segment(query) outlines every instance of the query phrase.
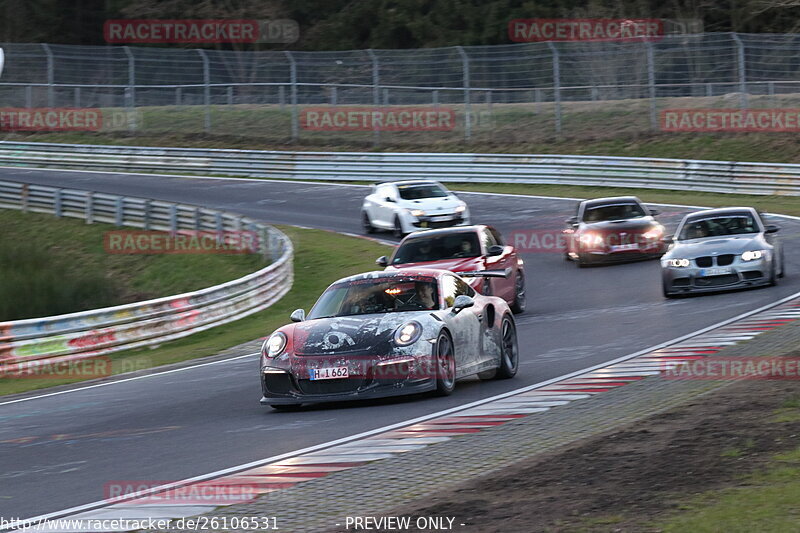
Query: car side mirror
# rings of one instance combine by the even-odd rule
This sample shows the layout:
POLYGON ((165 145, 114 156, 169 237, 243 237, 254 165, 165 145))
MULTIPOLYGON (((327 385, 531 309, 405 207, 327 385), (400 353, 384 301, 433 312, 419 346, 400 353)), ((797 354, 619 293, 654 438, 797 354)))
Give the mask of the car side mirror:
POLYGON ((674 238, 671 236, 664 236, 662 239, 662 241, 666 244, 670 244, 674 243, 674 238))
POLYGON ((455 298, 452 308, 454 313, 457 313, 466 308, 471 307, 475 305, 474 299, 472 297, 465 295, 460 295, 455 298))
POLYGON ((655 216, 660 214, 660 212, 659 210, 654 208, 650 208, 649 211, 652 216, 655 216))
POLYGON ((375 263, 380 266, 384 267, 388 265, 388 260, 386 256, 382 256, 377 259, 376 259, 375 263))
POLYGON ((566 224, 570 226, 576 226, 578 223, 578 217, 576 216, 572 216, 574 217, 571 217, 566 220, 566 224))
POLYGON ((775 233, 779 231, 780 229, 780 227, 776 225, 767 225, 765 229, 766 233, 775 233))
POLYGON ((393 203, 396 201, 392 198, 387 196, 383 199, 387 202, 393 203))
POLYGON ((493 245, 488 248, 487 252, 487 256, 496 256, 501 255, 504 251, 504 247, 500 245, 493 245))
POLYGON ((305 320, 305 311, 302 309, 297 309, 291 313, 290 317, 291 321, 296 322, 301 322, 305 320))

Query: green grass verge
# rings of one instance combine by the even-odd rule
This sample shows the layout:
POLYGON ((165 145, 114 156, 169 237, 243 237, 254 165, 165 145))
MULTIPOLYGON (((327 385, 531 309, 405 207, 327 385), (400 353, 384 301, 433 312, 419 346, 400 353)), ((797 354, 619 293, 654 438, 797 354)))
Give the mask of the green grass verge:
POLYGON ((196 290, 242 277, 263 267, 266 263, 257 255, 203 254, 181 255, 123 255, 106 253, 103 243, 106 231, 122 229, 108 224, 87 224, 81 220, 36 213, 24 213, 12 210, 0 210, 0 296, 0 321, 48 316, 110 306, 196 290))
MULTIPOLYGON (((156 348, 127 351, 112 355, 112 370, 114 374, 169 364, 216 354, 226 349, 251 340, 266 336, 279 326, 288 322, 288 315, 296 308, 309 309, 319 295, 331 282, 345 276, 375 269, 374 259, 386 253, 388 247, 368 240, 343 236, 326 231, 281 227, 292 240, 295 246, 295 274, 294 285, 288 294, 268 309, 240 320, 164 344, 156 348)), ((81 380, 39 379, 8 379, 0 379, 0 395, 17 393, 76 382, 81 380)))
POLYGON ((692 504, 683 506, 681 513, 654 525, 654 531, 674 532, 713 533, 724 531, 730 533, 749 533, 755 531, 768 531, 774 533, 797 532, 800 519, 800 448, 793 451, 776 456, 768 469, 764 472, 749 476, 744 480, 745 486, 725 489, 700 495, 692 504))

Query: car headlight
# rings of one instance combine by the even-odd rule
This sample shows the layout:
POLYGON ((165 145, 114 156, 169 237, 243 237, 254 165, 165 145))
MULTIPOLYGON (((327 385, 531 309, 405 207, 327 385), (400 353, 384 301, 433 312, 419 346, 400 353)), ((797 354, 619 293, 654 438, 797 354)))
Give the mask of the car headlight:
POLYGON ((674 259, 669 259, 665 261, 668 266, 673 267, 677 267, 681 268, 690 266, 690 260, 683 258, 678 258, 674 259))
POLYGON ((412 344, 418 340, 422 333, 422 327, 417 321, 411 321, 398 328, 395 332, 393 337, 394 343, 398 346, 407 346, 412 344))
POLYGON ((455 213, 461 213, 465 211, 466 210, 466 206, 464 205, 459 205, 459 206, 455 208, 455 213))
POLYGON ((286 335, 281 332, 276 332, 266 339, 262 346, 262 354, 270 358, 274 358, 281 354, 286 347, 287 339, 286 335))
POLYGON ((652 240, 660 238, 663 236, 663 227, 657 226, 642 234, 645 239, 652 240))
POLYGON ((602 235, 595 233, 585 233, 580 236, 580 241, 584 244, 592 246, 597 246, 603 244, 603 239, 602 235))
POLYGON ((751 261, 761 259, 764 255, 764 250, 753 250, 751 251, 746 251, 742 253, 741 257, 743 261, 751 261))
POLYGON ((409 211, 411 215, 416 217, 420 217, 425 215, 425 212, 422 210, 417 210, 411 210, 409 211))

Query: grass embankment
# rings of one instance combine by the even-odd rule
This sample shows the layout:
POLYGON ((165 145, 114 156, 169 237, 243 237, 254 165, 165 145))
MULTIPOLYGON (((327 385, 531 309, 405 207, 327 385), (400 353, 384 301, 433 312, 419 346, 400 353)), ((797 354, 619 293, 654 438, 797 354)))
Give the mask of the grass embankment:
MULTIPOLYGON (((656 530, 671 533, 681 533, 689 531, 696 533, 714 533, 722 531, 733 533, 748 533, 756 531, 767 531, 776 533, 797 531, 800 521, 800 447, 791 451, 775 455, 765 469, 745 477, 735 486, 702 494, 683 505, 681 512, 654 525, 656 530)), ((773 415, 770 423, 786 423, 800 420, 800 395, 785 402, 773 415)), ((722 456, 746 459, 749 449, 727 449, 722 452, 722 456)))
MULTIPOLYGON (((238 344, 265 336, 288 321, 289 314, 296 308, 309 309, 321 292, 332 282, 342 277, 376 268, 373 260, 386 253, 386 246, 368 240, 342 236, 329 232, 288 227, 280 227, 292 240, 295 247, 295 272, 294 285, 288 294, 268 309, 237 321, 167 343, 159 347, 111 354, 113 374, 174 363, 212 355, 238 344)), ((0 379, 0 395, 23 392, 58 385, 73 383, 80 380, 36 379, 0 379)))
POLYGON ((0 296, 0 321, 4 321, 49 316, 128 303, 195 290, 232 280, 262 268, 266 264, 259 255, 203 254, 181 255, 124 255, 107 253, 103 245, 105 232, 122 229, 108 224, 87 224, 82 220, 0 209, 0 296))
MULTIPOLYGON (((126 145, 256 149, 260 150, 385 151, 421 150, 439 152, 513 153, 596 155, 800 163, 800 152, 796 148, 796 135, 792 133, 712 133, 666 132, 651 129, 649 100, 644 99, 602 101, 563 101, 562 135, 555 135, 552 103, 496 104, 474 103, 471 107, 471 140, 464 142, 465 113, 463 105, 450 106, 456 114, 456 128, 451 131, 428 131, 380 132, 378 148, 374 147, 374 132, 311 131, 300 128, 298 141, 291 141, 291 107, 274 105, 215 105, 210 107, 211 133, 204 132, 205 107, 201 106, 138 107, 135 133, 118 128, 100 132, 8 133, 2 137, 9 141, 54 142, 126 145)), ((688 98, 662 98, 658 100, 658 111, 674 108, 736 108, 739 100, 728 96, 688 98)), ((798 107, 798 98, 794 95, 779 95, 775 97, 751 96, 750 107, 798 107)), ((120 115, 121 109, 104 109, 107 116, 120 115)))

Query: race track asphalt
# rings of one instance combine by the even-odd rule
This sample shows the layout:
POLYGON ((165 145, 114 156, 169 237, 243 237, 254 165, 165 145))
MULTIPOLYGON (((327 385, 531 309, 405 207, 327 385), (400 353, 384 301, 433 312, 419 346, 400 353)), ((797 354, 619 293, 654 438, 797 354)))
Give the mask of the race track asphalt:
MULTIPOLYGON (((453 395, 445 398, 422 397, 316 407, 293 412, 277 412, 261 406, 256 355, 115 384, 4 405, 0 398, 0 516, 26 518, 104 499, 106 484, 125 480, 174 481, 311 446, 474 401, 594 365, 661 343, 767 304, 800 290, 800 220, 775 220, 783 228, 788 276, 776 287, 666 301, 661 294, 659 264, 653 261, 580 269, 553 252, 523 253, 528 287, 528 312, 517 317, 522 354, 520 371, 515 379, 495 382, 461 381, 453 395)), ((366 188, 312 183, 185 178, 160 176, 2 168, 0 179, 189 203, 235 212, 264 221, 361 234, 359 210, 366 188)), ((565 200, 463 193, 476 223, 494 224, 508 237, 517 231, 559 230, 574 208, 574 201, 565 200)), ((685 209, 664 206, 660 219, 672 230, 685 209)))

